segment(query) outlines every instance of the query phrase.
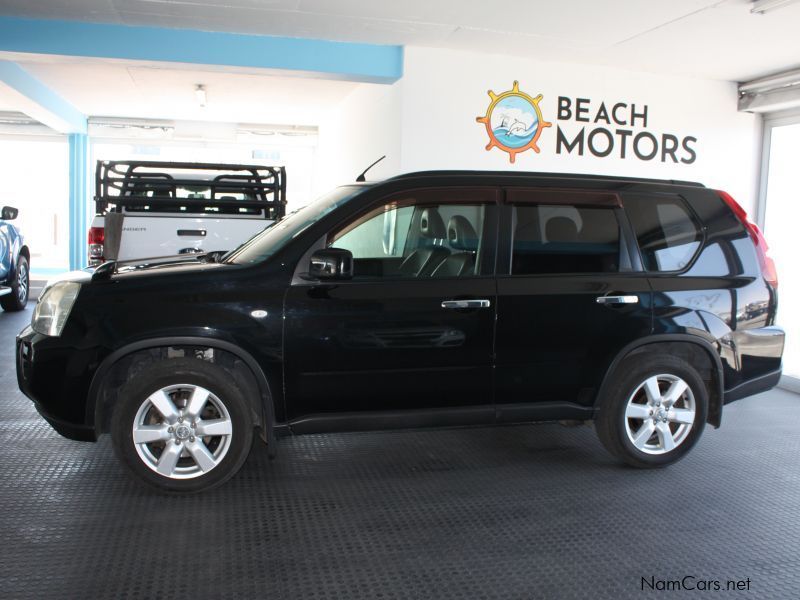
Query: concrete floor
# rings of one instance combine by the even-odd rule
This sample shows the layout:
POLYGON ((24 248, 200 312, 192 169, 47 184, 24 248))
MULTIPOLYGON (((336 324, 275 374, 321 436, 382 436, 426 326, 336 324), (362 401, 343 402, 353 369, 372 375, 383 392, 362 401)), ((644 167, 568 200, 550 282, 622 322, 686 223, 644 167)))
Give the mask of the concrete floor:
POLYGON ((108 438, 94 444, 68 441, 54 433, 16 388, 13 337, 30 320, 31 308, 21 314, 0 313, 0 357, 7 365, 0 373, 0 593, 3 598, 311 598, 315 599, 472 598, 614 599, 646 597, 702 597, 796 599, 800 596, 800 397, 779 390, 727 406, 721 430, 710 429, 687 459, 665 470, 643 472, 620 466, 606 454, 590 428, 565 429, 553 424, 505 427, 306 436, 281 440, 277 459, 270 462, 262 445, 256 445, 244 469, 227 485, 201 496, 165 497, 146 491, 130 480, 113 458, 108 438), (653 592, 644 581, 680 580, 685 582, 742 580, 749 592, 653 592))

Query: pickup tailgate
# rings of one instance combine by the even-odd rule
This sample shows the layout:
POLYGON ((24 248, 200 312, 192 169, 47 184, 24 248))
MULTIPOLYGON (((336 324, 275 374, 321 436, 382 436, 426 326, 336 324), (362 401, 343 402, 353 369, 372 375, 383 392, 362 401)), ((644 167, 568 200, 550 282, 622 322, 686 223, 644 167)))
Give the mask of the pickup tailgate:
POLYGON ((232 217, 221 218, 200 215, 184 216, 157 214, 136 216, 126 214, 122 223, 122 229, 117 259, 121 261, 160 256, 166 256, 197 251, 231 250, 274 222, 261 216, 252 218, 240 217, 232 217))

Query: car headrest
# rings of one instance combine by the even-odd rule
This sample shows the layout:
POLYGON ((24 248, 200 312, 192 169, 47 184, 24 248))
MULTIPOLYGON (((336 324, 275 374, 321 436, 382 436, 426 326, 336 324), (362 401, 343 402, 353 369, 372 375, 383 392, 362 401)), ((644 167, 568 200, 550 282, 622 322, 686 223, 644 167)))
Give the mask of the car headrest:
POLYGON ((576 241, 578 236, 578 231, 576 223, 571 218, 560 216, 554 216, 548 220, 545 228, 546 238, 547 242, 564 242, 568 243, 576 241))
POLYGON ((420 232, 423 237, 430 239, 443 239, 447 236, 444 222, 440 214, 436 208, 424 208, 420 217, 420 232))
POLYGON ((456 215, 450 218, 447 227, 447 234, 449 245, 454 249, 465 251, 477 251, 478 247, 478 236, 474 228, 467 218, 460 215, 456 215))

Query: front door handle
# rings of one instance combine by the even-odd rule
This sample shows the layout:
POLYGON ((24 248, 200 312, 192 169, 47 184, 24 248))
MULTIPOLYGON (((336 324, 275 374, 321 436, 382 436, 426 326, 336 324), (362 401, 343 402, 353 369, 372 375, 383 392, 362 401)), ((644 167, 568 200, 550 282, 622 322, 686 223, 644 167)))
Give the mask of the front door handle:
POLYGON ((441 307, 447 309, 462 309, 483 308, 487 308, 491 306, 490 300, 486 299, 470 299, 468 300, 450 300, 442 301, 441 307))
POLYGON ((635 304, 639 302, 639 297, 636 295, 611 295, 607 296, 601 296, 596 298, 596 302, 599 304, 607 304, 611 305, 616 304, 635 304))

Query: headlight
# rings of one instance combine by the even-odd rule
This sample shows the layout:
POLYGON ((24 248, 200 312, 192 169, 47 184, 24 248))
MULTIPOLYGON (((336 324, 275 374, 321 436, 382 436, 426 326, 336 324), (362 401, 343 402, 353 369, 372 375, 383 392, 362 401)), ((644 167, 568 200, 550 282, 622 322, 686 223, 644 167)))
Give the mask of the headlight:
POLYGON ((34 309, 31 326, 38 333, 50 336, 60 336, 71 310, 80 289, 80 284, 75 282, 58 282, 45 289, 34 309))

